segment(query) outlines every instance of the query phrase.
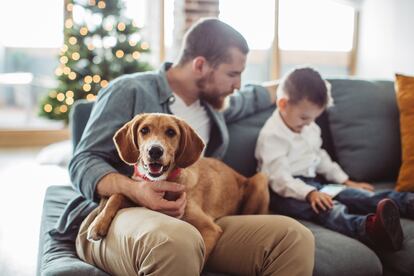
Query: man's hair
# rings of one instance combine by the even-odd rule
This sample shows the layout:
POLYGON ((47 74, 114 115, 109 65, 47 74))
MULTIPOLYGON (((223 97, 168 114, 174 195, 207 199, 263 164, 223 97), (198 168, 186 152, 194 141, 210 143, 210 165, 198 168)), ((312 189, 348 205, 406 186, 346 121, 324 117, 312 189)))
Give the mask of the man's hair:
POLYGON ((318 106, 323 107, 327 106, 330 100, 329 94, 326 82, 322 78, 320 74, 315 70, 308 67, 298 68, 291 71, 285 76, 281 83, 277 93, 278 98, 282 97, 283 95, 287 96, 290 103, 295 104, 299 103, 301 100, 305 99, 318 106))
POLYGON ((204 57, 211 66, 215 67, 222 63, 227 63, 231 62, 231 57, 229 51, 230 48, 236 48, 246 55, 249 51, 248 45, 244 37, 236 30, 227 24, 215 18, 204 18, 195 23, 185 34, 178 64, 182 65, 195 58, 196 57, 200 56, 204 57))

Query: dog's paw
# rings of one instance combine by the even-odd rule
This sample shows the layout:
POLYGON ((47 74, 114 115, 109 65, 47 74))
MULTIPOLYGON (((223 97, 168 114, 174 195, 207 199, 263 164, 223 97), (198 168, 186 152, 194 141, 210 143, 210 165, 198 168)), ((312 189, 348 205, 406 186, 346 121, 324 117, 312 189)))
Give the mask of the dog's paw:
POLYGON ((88 229, 87 234, 87 240, 94 243, 99 242, 102 240, 103 236, 99 234, 99 231, 98 231, 96 226, 95 225, 91 225, 88 229))

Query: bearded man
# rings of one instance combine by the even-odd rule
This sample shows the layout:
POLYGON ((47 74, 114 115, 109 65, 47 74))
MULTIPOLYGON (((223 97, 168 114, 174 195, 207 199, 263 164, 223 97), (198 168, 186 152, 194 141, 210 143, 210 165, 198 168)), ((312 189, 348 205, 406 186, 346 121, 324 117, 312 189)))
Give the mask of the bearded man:
MULTIPOLYGON (((241 76, 246 64, 246 57, 249 50, 247 43, 241 34, 228 25, 216 19, 203 19, 191 27, 186 34, 177 64, 164 63, 159 71, 132 74, 117 78, 99 92, 87 125, 69 166, 72 183, 80 195, 69 202, 56 227, 50 233, 53 238, 75 240, 77 253, 82 260, 98 267, 112 275, 200 275, 204 267, 204 243, 200 234, 195 227, 179 219, 183 216, 186 203, 186 195, 183 185, 166 181, 152 182, 131 180, 132 168, 124 163, 119 157, 112 139, 114 133, 137 114, 158 112, 173 114, 183 119, 192 126, 207 145, 204 152, 205 156, 219 158, 223 157, 230 142, 226 122, 237 120, 268 107, 275 102, 276 86, 262 86, 250 85, 240 90, 241 76), (99 199, 118 193, 123 194, 139 207, 121 209, 112 222, 110 230, 104 240, 95 243, 87 240, 87 230, 97 213, 96 207, 99 199), (165 192, 174 192, 180 195, 174 202, 163 198, 165 192)), ((263 215, 259 216, 234 216, 224 217, 216 221, 224 231, 206 265, 208 270, 238 275, 311 275, 314 263, 314 240, 310 231, 294 220, 283 216, 263 215)))

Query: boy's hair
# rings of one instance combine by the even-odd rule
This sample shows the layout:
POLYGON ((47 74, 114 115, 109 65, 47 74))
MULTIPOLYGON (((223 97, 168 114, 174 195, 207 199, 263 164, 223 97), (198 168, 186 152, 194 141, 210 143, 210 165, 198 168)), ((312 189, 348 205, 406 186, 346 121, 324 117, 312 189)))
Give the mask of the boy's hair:
POLYGON ((280 98, 284 95, 288 96, 288 101, 293 104, 298 104, 301 100, 306 99, 316 105, 320 107, 326 107, 330 101, 330 97, 326 82, 322 78, 320 74, 315 70, 308 67, 294 69, 288 73, 283 79, 281 83, 277 92, 277 97, 280 98))
POLYGON ((233 47, 239 49, 245 56, 249 51, 249 47, 244 37, 236 30, 227 24, 215 18, 204 18, 195 23, 186 33, 183 42, 178 64, 182 65, 196 57, 201 56, 205 58, 212 67, 216 67, 222 63, 227 63, 231 62, 231 57, 229 51, 229 49, 233 47))

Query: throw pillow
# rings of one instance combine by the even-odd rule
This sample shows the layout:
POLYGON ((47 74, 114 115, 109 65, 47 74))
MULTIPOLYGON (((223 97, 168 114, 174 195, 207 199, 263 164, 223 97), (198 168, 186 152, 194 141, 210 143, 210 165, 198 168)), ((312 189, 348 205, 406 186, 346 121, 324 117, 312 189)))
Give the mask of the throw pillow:
POLYGON ((396 81, 395 81, 397 101, 400 114, 400 126, 402 150, 402 164, 400 168, 396 189, 399 191, 405 191, 414 192, 414 119, 414 77, 412 77, 396 74, 396 81))

